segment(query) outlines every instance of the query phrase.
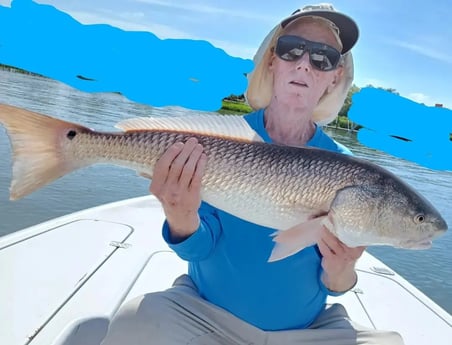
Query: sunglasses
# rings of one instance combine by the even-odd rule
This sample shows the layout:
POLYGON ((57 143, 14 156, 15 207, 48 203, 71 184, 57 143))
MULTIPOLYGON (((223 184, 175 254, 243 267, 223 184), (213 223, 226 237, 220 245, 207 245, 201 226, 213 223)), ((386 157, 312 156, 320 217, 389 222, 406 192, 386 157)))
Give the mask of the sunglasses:
POLYGON ((323 43, 310 41, 298 36, 290 35, 283 35, 278 38, 275 50, 276 55, 283 60, 288 61, 294 61, 298 60, 303 56, 305 52, 309 52, 309 57, 311 65, 315 68, 321 71, 330 71, 336 68, 341 58, 341 53, 333 47, 323 43))

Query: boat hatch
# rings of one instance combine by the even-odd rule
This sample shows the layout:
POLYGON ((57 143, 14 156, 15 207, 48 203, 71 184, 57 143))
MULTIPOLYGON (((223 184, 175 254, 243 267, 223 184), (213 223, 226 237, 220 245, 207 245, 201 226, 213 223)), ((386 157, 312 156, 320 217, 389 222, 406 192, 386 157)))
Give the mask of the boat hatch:
POLYGON ((402 279, 388 274, 386 271, 378 274, 374 273, 375 269, 372 268, 368 271, 361 270, 359 273, 359 279, 358 286, 362 286, 363 292, 357 296, 371 319, 373 325, 376 329, 389 330, 397 330, 403 337, 406 344, 444 344, 446 334, 451 335, 451 324, 434 308, 429 308, 425 298, 420 295, 418 291, 413 288, 409 289, 402 283, 402 279), (419 327, 413 327, 413 325, 419 325, 419 327), (435 329, 435 333, 430 331, 435 329))
POLYGON ((0 284, 0 318, 3 330, 9 334, 0 334, 1 344, 27 344, 78 291, 91 276, 113 255, 119 250, 127 250, 126 240, 133 231, 130 226, 116 223, 91 219, 80 219, 43 231, 38 234, 18 241, 0 249, 0 263, 2 280, 9 284, 0 284))

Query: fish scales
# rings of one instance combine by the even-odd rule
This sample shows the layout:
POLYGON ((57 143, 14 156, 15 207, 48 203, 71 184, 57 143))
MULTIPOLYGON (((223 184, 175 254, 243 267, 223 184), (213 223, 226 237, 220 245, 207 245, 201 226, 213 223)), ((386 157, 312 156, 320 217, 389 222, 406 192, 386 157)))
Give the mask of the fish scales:
MULTIPOLYGON (((203 147, 208 159, 207 169, 202 181, 203 189, 207 195, 224 194, 229 203, 239 205, 233 209, 254 203, 255 207, 261 207, 265 212, 277 207, 281 210, 286 210, 286 217, 300 209, 313 213, 326 212, 337 190, 355 182, 353 177, 361 172, 356 165, 347 165, 347 158, 329 152, 260 143, 252 143, 184 132, 158 131, 142 131, 119 133, 103 133, 82 131, 73 139, 66 142, 73 152, 74 158, 87 163, 97 162, 114 163, 133 168, 152 176, 154 166, 158 158, 175 142, 184 142, 191 137, 196 137, 203 147)), ((213 204, 217 202, 207 197, 213 204)))

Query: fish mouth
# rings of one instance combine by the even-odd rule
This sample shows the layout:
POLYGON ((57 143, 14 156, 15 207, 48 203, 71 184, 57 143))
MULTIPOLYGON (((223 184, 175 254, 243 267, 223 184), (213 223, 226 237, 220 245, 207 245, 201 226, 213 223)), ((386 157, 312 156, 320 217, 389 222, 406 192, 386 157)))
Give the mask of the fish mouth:
POLYGON ((438 223, 438 229, 435 231, 434 238, 442 235, 448 231, 448 226, 447 222, 443 219, 441 219, 438 223))
POLYGON ((432 240, 433 239, 437 238, 445 234, 447 231, 448 230, 446 226, 445 228, 440 229, 436 231, 435 232, 432 236, 432 240))
POLYGON ((412 242, 409 248, 412 249, 428 249, 432 247, 432 241, 430 240, 424 240, 422 241, 416 242, 412 242))
POLYGON ((436 232, 420 239, 414 240, 408 240, 405 242, 403 247, 410 249, 428 249, 432 247, 432 240, 437 237, 439 236, 436 232))
POLYGON ((446 222, 441 219, 438 226, 430 231, 429 231, 428 235, 424 235, 422 238, 406 240, 403 244, 403 248, 414 249, 428 249, 432 247, 432 241, 445 234, 448 229, 446 222))

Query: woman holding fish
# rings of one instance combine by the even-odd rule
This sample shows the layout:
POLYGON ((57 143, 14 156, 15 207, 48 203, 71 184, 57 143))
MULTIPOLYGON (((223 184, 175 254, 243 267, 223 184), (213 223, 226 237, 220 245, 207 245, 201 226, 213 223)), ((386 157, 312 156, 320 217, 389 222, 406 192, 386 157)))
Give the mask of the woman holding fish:
POLYGON ((379 166, 351 156, 349 151, 326 135, 319 126, 334 119, 343 103, 353 78, 352 48, 358 39, 358 28, 353 20, 328 5, 317 5, 298 10, 275 27, 264 40, 255 57, 255 69, 248 77, 247 101, 256 111, 244 116, 149 117, 123 120, 116 125, 123 132, 98 132, 81 125, 5 104, 0 104, 0 124, 6 128, 12 147, 12 176, 10 199, 19 199, 73 171, 97 163, 115 164, 130 168, 153 180, 150 190, 161 201, 166 217, 162 236, 180 257, 189 262, 189 273, 177 279, 170 290, 146 295, 126 304, 113 320, 103 344, 297 344, 403 344, 401 337, 395 332, 368 330, 351 322, 341 305, 326 306, 326 296, 343 294, 356 284, 355 264, 367 245, 385 245, 413 249, 430 248, 433 239, 447 232, 447 224, 432 204, 401 179, 379 166))
MULTIPOLYGON (((201 201, 201 182, 209 158, 196 138, 172 145, 157 162, 150 190, 162 203, 166 216, 162 235, 170 246, 182 259, 189 261, 189 274, 179 277, 168 291, 146 295, 139 303, 135 302, 127 304, 113 322, 103 344, 309 344, 403 344, 401 337, 395 332, 367 330, 349 321, 346 311, 341 305, 325 306, 327 295, 340 295, 351 289, 356 283, 355 263, 364 250, 363 246, 349 248, 328 230, 328 218, 321 214, 302 224, 286 228, 282 222, 279 229, 262 227, 233 216, 201 201), (286 230, 271 238, 277 230, 286 230)), ((331 122, 337 115, 353 79, 353 66, 351 50, 358 38, 358 28, 352 19, 336 11, 330 5, 317 5, 298 10, 275 27, 264 40, 255 57, 255 69, 249 77, 249 85, 246 95, 248 103, 257 111, 245 116, 246 121, 264 141, 287 146, 311 146, 346 154, 350 152, 323 132, 320 125, 331 122)), ((278 181, 262 181, 270 185, 278 181)))

